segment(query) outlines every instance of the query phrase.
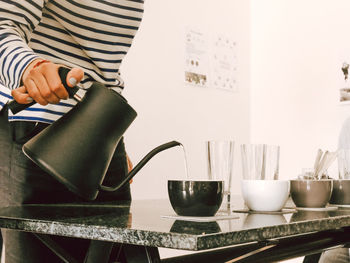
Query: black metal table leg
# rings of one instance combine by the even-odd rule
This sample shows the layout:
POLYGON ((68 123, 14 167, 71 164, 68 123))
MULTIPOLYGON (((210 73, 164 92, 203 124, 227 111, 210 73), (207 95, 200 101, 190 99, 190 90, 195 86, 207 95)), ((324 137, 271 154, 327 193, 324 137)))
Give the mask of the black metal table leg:
POLYGON ((95 263, 97 262, 102 263, 106 263, 110 262, 110 256, 114 243, 110 242, 104 241, 91 240, 89 248, 85 257, 84 263, 95 263))
POLYGON ((42 234, 32 234, 35 236, 44 244, 54 253, 65 263, 79 263, 78 261, 65 250, 54 241, 50 237, 50 236, 42 234))
MULTIPOLYGON (((115 255, 117 262, 128 263, 161 263, 158 248, 154 247, 141 246, 137 245, 125 244, 121 244, 110 242, 105 241, 91 240, 90 245, 84 260, 84 263, 110 263, 111 253, 113 247, 116 247, 118 251, 117 255, 115 255)), ((68 263, 80 263, 72 256, 54 241, 52 239, 50 236, 41 234, 34 234, 37 238, 58 256, 63 262, 68 263)))
POLYGON ((161 263, 158 248, 154 247, 141 246, 137 245, 123 244, 122 247, 122 251, 125 261, 125 263, 161 263))
POLYGON ((321 253, 312 254, 304 257, 303 263, 318 263, 322 253, 320 252, 321 253))
MULTIPOLYGON (((91 240, 87 253, 84 260, 84 263, 97 263, 95 262, 104 263, 109 263, 111 251, 115 243, 104 241, 91 240)), ((41 234, 34 234, 34 235, 65 263, 79 263, 79 261, 77 260, 53 240, 50 236, 41 234)))
POLYGON ((337 230, 320 232, 307 235, 303 235, 297 236, 293 238, 289 238, 279 239, 277 245, 260 253, 238 260, 232 260, 227 262, 251 263, 255 263, 274 262, 293 258, 322 252, 324 250, 331 248, 344 246, 344 244, 348 243, 350 239, 350 229, 347 228, 337 230))

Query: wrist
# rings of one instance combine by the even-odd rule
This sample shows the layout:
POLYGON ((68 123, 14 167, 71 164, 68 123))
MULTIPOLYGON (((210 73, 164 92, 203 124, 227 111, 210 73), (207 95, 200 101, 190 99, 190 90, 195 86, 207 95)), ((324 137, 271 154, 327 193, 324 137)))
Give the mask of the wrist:
POLYGON ((32 68, 34 69, 35 68, 39 66, 44 63, 49 63, 50 61, 43 59, 44 60, 40 60, 35 63, 32 68))

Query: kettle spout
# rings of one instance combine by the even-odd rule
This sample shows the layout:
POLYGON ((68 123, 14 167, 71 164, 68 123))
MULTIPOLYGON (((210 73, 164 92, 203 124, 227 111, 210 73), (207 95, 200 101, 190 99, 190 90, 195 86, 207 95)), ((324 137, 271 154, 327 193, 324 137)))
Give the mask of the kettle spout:
POLYGON ((120 182, 117 186, 113 187, 103 186, 105 185, 100 185, 100 190, 111 192, 116 191, 119 189, 132 179, 141 168, 152 158, 157 154, 167 149, 177 146, 181 146, 183 145, 179 142, 175 141, 171 141, 171 142, 166 143, 159 146, 150 151, 136 166, 132 169, 122 182, 120 182))

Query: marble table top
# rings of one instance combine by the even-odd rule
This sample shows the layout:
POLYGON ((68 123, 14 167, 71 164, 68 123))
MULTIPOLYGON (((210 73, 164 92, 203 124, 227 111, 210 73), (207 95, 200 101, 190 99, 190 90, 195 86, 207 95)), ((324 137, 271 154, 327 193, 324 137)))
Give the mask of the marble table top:
MULTIPOLYGON (((189 250, 203 250, 250 242, 289 236, 350 226, 350 208, 340 208, 330 211, 294 211, 294 213, 274 214, 232 213, 236 218, 205 222, 196 222, 177 220, 173 218, 162 217, 175 215, 168 200, 136 200, 131 202, 120 202, 100 204, 85 203, 81 204, 31 205, 8 207, 0 208, 0 227, 32 232, 117 242, 139 245, 189 250)), ((238 197, 233 199, 232 209, 240 209, 244 208, 242 200, 238 197)))

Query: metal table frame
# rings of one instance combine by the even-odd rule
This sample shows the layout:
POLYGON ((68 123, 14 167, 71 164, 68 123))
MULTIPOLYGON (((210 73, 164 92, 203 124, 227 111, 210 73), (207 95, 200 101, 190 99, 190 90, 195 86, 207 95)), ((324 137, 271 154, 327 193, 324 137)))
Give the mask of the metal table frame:
MULTIPOLYGON (((117 251, 118 257, 118 262, 135 263, 156 263, 160 262, 169 263, 178 263, 221 262, 232 263, 236 262, 245 263, 251 262, 258 263, 279 261, 318 253, 331 248, 342 247, 350 242, 350 226, 337 229, 304 234, 287 237, 261 241, 229 247, 194 253, 188 255, 169 258, 161 260, 159 255, 158 248, 138 245, 112 243, 114 242, 100 241, 92 240, 87 254, 83 263, 107 263, 111 262, 110 257, 113 248, 117 251)), ((66 263, 79 263, 74 258, 52 241, 48 235, 38 234, 33 234, 38 238, 66 263)))

